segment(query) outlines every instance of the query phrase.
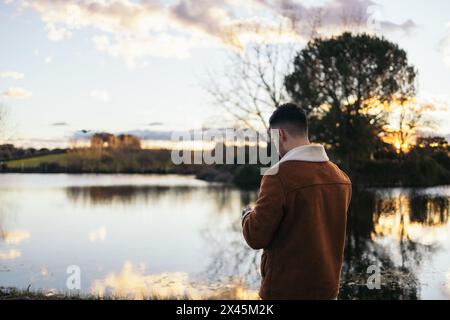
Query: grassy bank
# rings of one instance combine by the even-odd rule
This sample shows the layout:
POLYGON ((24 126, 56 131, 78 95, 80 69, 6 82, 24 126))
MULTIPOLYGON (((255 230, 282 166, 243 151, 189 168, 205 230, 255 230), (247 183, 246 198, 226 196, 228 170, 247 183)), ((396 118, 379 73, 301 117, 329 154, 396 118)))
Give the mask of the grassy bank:
POLYGON ((0 287, 0 300, 97 300, 101 297, 86 295, 87 296, 75 295, 71 295, 67 294, 50 292, 38 291, 22 290, 15 288, 7 287, 9 288, 0 287))
MULTIPOLYGON (((23 290, 12 287, 0 287, 0 300, 126 300, 130 298, 118 296, 103 296, 91 294, 63 293, 52 291, 47 291, 39 290, 35 291, 31 290, 23 290)), ((154 296, 150 296, 146 297, 143 297, 143 300, 189 300, 189 297, 167 297, 163 298, 154 296)))
POLYGON ((67 167, 68 162, 66 152, 61 154, 53 154, 22 159, 8 161, 6 162, 7 168, 14 170, 22 170, 20 169, 29 170, 35 168, 40 168, 44 163, 51 164, 55 164, 61 167, 67 167))

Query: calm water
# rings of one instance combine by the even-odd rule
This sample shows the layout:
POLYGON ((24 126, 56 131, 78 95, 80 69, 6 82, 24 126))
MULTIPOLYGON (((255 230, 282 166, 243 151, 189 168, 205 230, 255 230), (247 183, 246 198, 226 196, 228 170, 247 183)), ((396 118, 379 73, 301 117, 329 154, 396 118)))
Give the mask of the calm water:
MULTIPOLYGON (((241 235, 240 208, 255 200, 256 192, 245 192, 180 176, 122 175, 28 175, 4 174, 0 176, 0 287, 16 287, 25 289, 31 284, 31 290, 58 291, 78 293, 67 289, 67 266, 78 265, 81 271, 81 293, 132 298, 154 297, 165 298, 183 297, 200 298, 256 298, 259 281, 259 253, 247 248, 241 235)), ((416 190, 406 189, 379 189, 355 191, 349 218, 348 233, 342 283, 341 298, 450 299, 450 233, 449 212, 450 186, 416 190), (382 273, 380 290, 370 290, 365 287, 369 265, 379 265, 382 273)))

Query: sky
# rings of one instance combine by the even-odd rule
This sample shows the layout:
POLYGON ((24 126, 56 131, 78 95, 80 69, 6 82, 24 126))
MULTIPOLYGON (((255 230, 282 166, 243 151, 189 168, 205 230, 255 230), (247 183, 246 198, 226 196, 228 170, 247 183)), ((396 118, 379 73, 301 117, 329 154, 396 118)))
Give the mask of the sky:
MULTIPOLYGON (((219 69, 224 65, 227 52, 243 46, 255 35, 238 30, 236 26, 262 27, 268 41, 277 42, 271 35, 280 23, 295 16, 299 24, 295 40, 306 42, 309 31, 305 20, 319 9, 324 13, 322 24, 325 31, 339 33, 342 29, 342 12, 360 12, 364 27, 383 35, 407 51, 409 60, 419 71, 418 84, 420 98, 444 106, 450 102, 450 1, 442 0, 415 1, 405 0, 194 0, 40 0, 0 0, 0 102, 8 111, 8 139, 18 145, 45 146, 64 146, 81 130, 118 132, 181 130, 200 128, 211 120, 223 117, 221 109, 214 105, 204 86, 206 71, 219 69)), ((435 114, 440 121, 439 134, 450 134, 450 111, 441 111, 435 114)))

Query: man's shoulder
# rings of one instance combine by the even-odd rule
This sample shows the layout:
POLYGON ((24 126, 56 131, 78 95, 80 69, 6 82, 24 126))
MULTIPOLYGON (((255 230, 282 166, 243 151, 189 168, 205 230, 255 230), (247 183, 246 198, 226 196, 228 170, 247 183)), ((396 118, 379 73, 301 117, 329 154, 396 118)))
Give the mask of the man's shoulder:
POLYGON ((347 174, 340 169, 337 165, 330 161, 320 162, 292 161, 287 161, 279 164, 276 176, 287 190, 305 187, 313 185, 328 184, 334 183, 351 184, 350 179, 347 174))

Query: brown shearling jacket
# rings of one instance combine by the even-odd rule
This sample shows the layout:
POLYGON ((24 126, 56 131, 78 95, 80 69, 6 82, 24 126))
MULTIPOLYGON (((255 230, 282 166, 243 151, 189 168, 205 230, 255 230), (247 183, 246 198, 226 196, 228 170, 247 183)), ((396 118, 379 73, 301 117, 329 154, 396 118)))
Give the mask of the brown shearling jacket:
POLYGON ((295 148, 287 153, 277 165, 278 173, 263 177, 258 198, 255 207, 243 217, 243 234, 249 246, 255 249, 264 249, 261 259, 261 272, 262 280, 259 294, 262 299, 335 299, 338 294, 344 247, 347 211, 351 197, 351 182, 347 175, 328 159, 322 145, 308 145, 295 148))

